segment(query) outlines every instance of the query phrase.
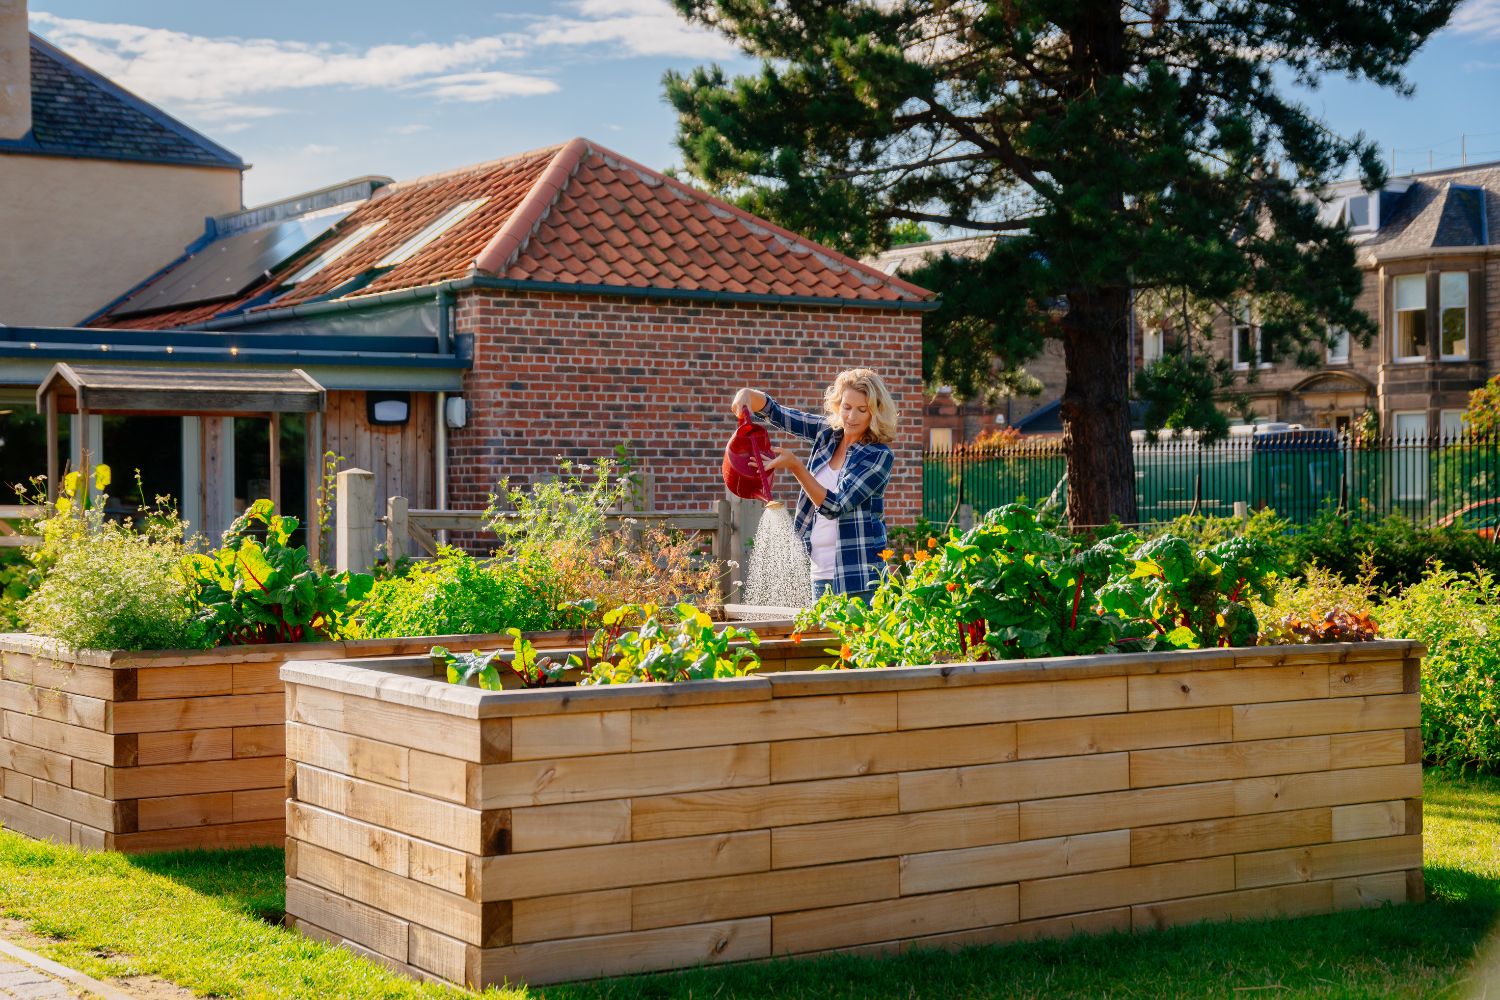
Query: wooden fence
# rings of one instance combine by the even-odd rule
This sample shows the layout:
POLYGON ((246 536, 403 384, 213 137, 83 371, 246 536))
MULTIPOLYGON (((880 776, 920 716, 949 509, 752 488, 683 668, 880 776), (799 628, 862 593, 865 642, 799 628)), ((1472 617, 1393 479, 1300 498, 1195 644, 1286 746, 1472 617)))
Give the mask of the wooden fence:
POLYGON ((27 505, 0 505, 0 549, 32 547, 41 544, 41 537, 19 533, 10 521, 31 519, 37 516, 37 508, 27 505))

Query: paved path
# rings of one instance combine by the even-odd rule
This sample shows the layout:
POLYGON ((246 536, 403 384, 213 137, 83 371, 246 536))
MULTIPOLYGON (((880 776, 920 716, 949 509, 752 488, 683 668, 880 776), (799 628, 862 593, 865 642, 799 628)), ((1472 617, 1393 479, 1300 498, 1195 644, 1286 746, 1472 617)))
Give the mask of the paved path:
POLYGON ((77 1000, 83 996, 97 1000, 133 1000, 131 995, 0 937, 0 1000, 77 1000))
POLYGON ((25 964, 0 958, 0 998, 7 1000, 73 1000, 80 995, 66 984, 50 977, 25 964))

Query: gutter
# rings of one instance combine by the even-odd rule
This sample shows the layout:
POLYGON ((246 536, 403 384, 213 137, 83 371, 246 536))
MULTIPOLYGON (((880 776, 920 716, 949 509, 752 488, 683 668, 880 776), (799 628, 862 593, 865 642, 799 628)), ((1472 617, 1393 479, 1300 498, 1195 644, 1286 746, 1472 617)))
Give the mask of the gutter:
POLYGON ((478 274, 430 285, 331 301, 318 301, 217 318, 193 328, 211 331, 233 329, 283 320, 376 309, 391 305, 432 301, 435 295, 478 289, 564 294, 584 294, 658 300, 678 300, 743 304, 808 306, 826 308, 852 308, 927 312, 937 309, 940 304, 934 300, 917 301, 907 300, 887 301, 696 290, 506 279, 478 274))

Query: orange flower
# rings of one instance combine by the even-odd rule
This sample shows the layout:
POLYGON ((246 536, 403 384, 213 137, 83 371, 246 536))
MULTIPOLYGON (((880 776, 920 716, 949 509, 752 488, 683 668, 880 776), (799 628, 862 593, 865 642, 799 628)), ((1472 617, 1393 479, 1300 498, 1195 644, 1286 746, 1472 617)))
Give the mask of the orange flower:
POLYGON ((852 648, 847 644, 842 644, 839 650, 840 658, 847 660, 852 656, 852 648))
POLYGON ((905 561, 909 562, 913 560, 914 557, 912 553, 906 553, 903 557, 905 561))
POLYGON ((931 554, 926 551, 918 551, 914 558, 919 563, 925 562, 931 558, 931 554))
POLYGON ((946 585, 946 589, 950 592, 955 592, 958 588, 958 584, 955 582, 948 582, 946 585))
POLYGON ((929 537, 927 540, 927 547, 930 549, 935 549, 938 545, 938 541, 936 537, 929 537))
POLYGON ((885 561, 889 561, 893 559, 895 555, 894 549, 886 548, 879 553, 880 558, 885 561))
POLYGON ((802 636, 800 632, 795 632, 790 635, 791 641, 796 644, 800 644, 802 640, 802 636))

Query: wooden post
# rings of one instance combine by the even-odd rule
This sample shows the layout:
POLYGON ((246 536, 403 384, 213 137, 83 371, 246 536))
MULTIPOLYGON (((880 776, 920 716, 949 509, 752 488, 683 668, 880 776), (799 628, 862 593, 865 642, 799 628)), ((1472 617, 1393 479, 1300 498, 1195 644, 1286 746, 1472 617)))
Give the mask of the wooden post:
POLYGON ((321 412, 312 412, 305 415, 305 441, 306 517, 305 521, 306 545, 311 563, 316 564, 321 561, 321 542, 318 518, 318 500, 321 487, 323 440, 323 422, 321 412))
POLYGON ((718 590, 723 603, 737 603, 739 598, 739 588, 736 583, 739 571, 738 567, 729 565, 732 559, 732 511, 729 499, 720 499, 714 503, 714 512, 717 518, 713 549, 713 557, 720 570, 718 590))
POLYGON ((92 478, 89 469, 93 444, 91 440, 90 414, 86 410, 79 408, 74 426, 76 431, 77 443, 75 448, 77 459, 74 469, 80 472, 80 496, 89 498, 93 496, 92 478))
POLYGON ((355 468, 339 472, 337 478, 335 547, 336 571, 368 573, 372 567, 375 541, 375 489, 373 472, 355 468))
POLYGON ((386 513, 386 556, 389 564, 393 567, 408 554, 409 546, 408 500, 404 497, 394 496, 388 498, 386 513))
POLYGON ((281 419, 280 413, 272 412, 269 417, 268 441, 269 449, 269 498, 278 514, 282 513, 281 480, 281 452, 280 441, 281 419))
POLYGON ((1249 504, 1245 501, 1235 501, 1233 506, 1235 518, 1241 520, 1247 520, 1249 516, 1249 504))
POLYGON ((973 528, 975 521, 975 514, 973 506, 969 504, 963 504, 959 506, 958 515, 958 524, 961 531, 966 532, 973 528))
POLYGON ((58 495, 59 477, 59 429, 56 396, 49 392, 46 401, 47 481, 47 496, 49 501, 55 501, 58 495))

